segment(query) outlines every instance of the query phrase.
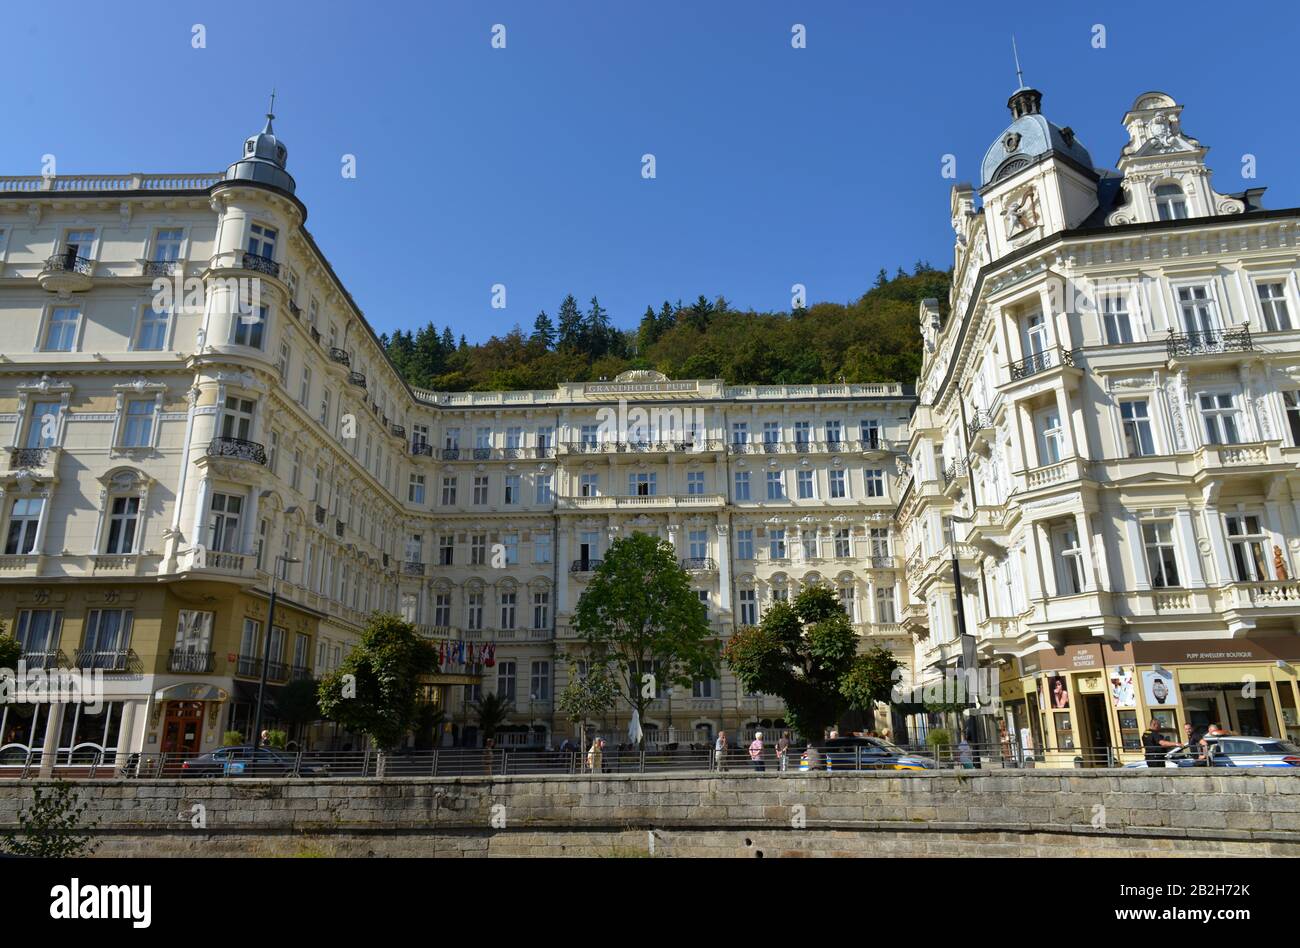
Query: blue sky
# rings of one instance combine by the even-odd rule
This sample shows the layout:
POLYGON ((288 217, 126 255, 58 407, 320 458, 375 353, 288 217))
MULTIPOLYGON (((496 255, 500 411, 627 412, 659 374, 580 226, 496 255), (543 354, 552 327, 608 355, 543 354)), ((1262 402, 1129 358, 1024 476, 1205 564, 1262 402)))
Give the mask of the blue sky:
POLYGON ((975 179, 982 154, 1010 119, 1004 105, 1015 84, 1009 35, 1016 33, 1027 82, 1042 90, 1047 117, 1074 128, 1099 165, 1113 165, 1125 136, 1119 120, 1139 92, 1160 88, 1186 105, 1182 127, 1209 147, 1218 191, 1268 185, 1267 207, 1300 205, 1295 64, 1299 14, 1293 4, 1022 3, 964 4, 751 0, 557 0, 432 2, 65 3, 56 17, 39 3, 6 7, 6 128, 0 139, 0 173, 39 173, 42 154, 53 153, 61 172, 210 171, 237 159, 243 139, 260 127, 270 88, 278 89, 277 124, 316 238, 378 332, 435 322, 477 341, 555 309, 565 293, 598 298, 620 326, 633 326, 648 303, 724 294, 735 306, 788 310, 791 284, 804 283, 810 300, 854 300, 879 271, 925 259, 947 267, 952 239, 942 155, 955 154, 959 179, 975 179), (1256 156, 1258 180, 1241 179, 1244 153, 1256 156), (791 27, 806 25, 807 49, 791 48, 791 27), (505 284, 507 308, 491 308, 491 286, 505 284), (506 49, 490 48, 492 26, 506 26, 506 49), (640 177, 644 153, 655 154, 657 178, 640 177), (356 155, 357 178, 340 175, 342 155, 356 155), (206 49, 190 46, 194 23, 206 26, 206 49), (1093 48, 1094 24, 1105 26, 1105 48, 1093 48))

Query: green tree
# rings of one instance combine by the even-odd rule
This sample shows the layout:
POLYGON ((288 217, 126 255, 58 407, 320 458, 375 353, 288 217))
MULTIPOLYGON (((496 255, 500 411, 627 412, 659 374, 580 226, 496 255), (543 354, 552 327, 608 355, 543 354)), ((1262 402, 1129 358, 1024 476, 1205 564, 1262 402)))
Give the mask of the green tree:
POLYGON ((277 718, 286 725, 295 740, 301 740, 302 729, 323 718, 319 706, 318 682, 307 679, 297 679, 283 686, 276 698, 277 718))
POLYGON ((694 681, 717 676, 717 647, 711 640, 705 611, 669 543, 649 535, 637 533, 614 541, 577 604, 572 623, 596 665, 612 662, 619 671, 619 693, 644 721, 646 707, 670 684, 689 688, 694 681))
POLYGON ((506 699, 494 693, 484 694, 480 700, 471 704, 480 730, 485 740, 494 737, 497 732, 513 709, 512 703, 506 699))
POLYGON ((852 707, 865 710, 870 709, 877 703, 891 703, 896 682, 896 670, 903 666, 893 652, 875 643, 863 654, 858 656, 840 681, 840 692, 852 707))
POLYGON ((33 801, 31 806, 21 812, 18 818, 20 833, 5 835, 3 850, 11 855, 44 858, 72 858, 90 856, 97 847, 83 831, 95 828, 99 820, 83 823, 82 817, 89 804, 78 800, 77 791, 71 783, 60 780, 45 788, 38 785, 33 787, 33 801))
POLYGON ((534 322, 534 327, 531 339, 541 345, 544 349, 548 350, 554 347, 556 339, 555 325, 545 311, 540 311, 534 322))
POLYGON ((558 348, 574 351, 582 351, 585 347, 584 317, 573 294, 568 294, 562 302, 558 311, 558 348))
POLYGON ((438 747, 439 737, 446 719, 446 714, 444 710, 431 702, 423 702, 417 712, 415 726, 416 745, 417 749, 426 750, 438 747))
POLYGON ((339 668, 320 682, 317 694, 322 715, 353 731, 365 734, 381 749, 394 749, 413 728, 422 699, 421 675, 430 673, 436 668, 436 657, 431 643, 421 637, 411 624, 392 614, 375 613, 361 635, 360 640, 339 668))
POLYGON ((729 641, 722 655, 746 689, 782 697, 793 725, 807 739, 816 740, 849 709, 873 710, 875 700, 888 700, 893 667, 872 652, 857 655, 858 637, 834 592, 823 584, 805 587, 792 602, 775 602, 767 609, 759 626, 742 628, 729 641))
POLYGON ((593 718, 603 717, 615 704, 619 698, 619 688, 604 666, 589 666, 586 676, 572 678, 556 699, 557 708, 573 722, 581 724, 581 734, 584 740, 587 732, 587 722, 593 718))
POLYGON ((22 654, 22 647, 16 638, 5 631, 3 623, 0 623, 0 669, 15 670, 22 654))

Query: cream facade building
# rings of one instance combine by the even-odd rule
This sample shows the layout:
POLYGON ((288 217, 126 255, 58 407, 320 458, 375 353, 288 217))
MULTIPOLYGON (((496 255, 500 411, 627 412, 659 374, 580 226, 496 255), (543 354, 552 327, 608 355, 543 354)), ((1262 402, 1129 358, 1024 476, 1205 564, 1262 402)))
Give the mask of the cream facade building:
POLYGON ((931 680, 959 665, 996 671, 1009 738, 1060 760, 1138 759, 1140 732, 1154 716, 1173 733, 1217 721, 1239 733, 1297 737, 1296 662, 1300 656, 1300 380, 1299 209, 1261 210, 1259 188, 1228 195, 1212 187, 1204 146, 1182 128, 1182 106, 1163 92, 1141 94, 1122 119, 1129 138, 1114 170, 1098 170, 1074 133, 1045 119, 1038 91, 1021 87, 1009 101, 1013 121, 985 154, 979 189, 960 184, 951 193, 955 275, 945 319, 936 300, 921 305, 925 357, 907 451, 911 472, 898 510, 910 604, 903 621, 918 638, 919 677, 931 680), (959 637, 951 555, 960 561, 967 642, 959 637))
MULTIPOLYGON (((553 705, 570 676, 568 616, 611 540, 636 529, 672 540, 721 640, 740 622, 758 621, 765 603, 817 580, 835 585, 864 638, 911 652, 899 619, 908 602, 892 525, 900 484, 897 460, 914 399, 898 384, 742 387, 641 373, 544 392, 438 393, 411 389, 399 378, 362 313, 305 227, 306 212, 269 119, 224 174, 0 177, 0 521, 0 618, 22 643, 28 668, 88 670, 102 677, 103 705, 51 700, 0 706, 0 764, 36 748, 87 759, 96 752, 201 752, 218 745, 227 729, 248 733, 263 651, 269 651, 270 709, 289 682, 320 677, 338 665, 373 611, 400 611, 442 646, 436 698, 445 704, 457 739, 474 741, 468 703, 487 690, 513 699, 511 744, 555 743, 572 730, 553 705)), ((743 694, 725 671, 721 679, 657 701, 645 725, 652 739, 705 740, 719 729, 782 721, 779 701, 743 694)), ((613 715, 599 726, 612 735, 627 724, 613 715)))

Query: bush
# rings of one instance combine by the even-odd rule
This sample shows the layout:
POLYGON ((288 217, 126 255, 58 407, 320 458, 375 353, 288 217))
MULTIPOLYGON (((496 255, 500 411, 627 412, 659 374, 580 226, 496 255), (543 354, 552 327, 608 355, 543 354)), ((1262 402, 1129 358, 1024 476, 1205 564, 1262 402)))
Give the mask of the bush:
POLYGON ((287 732, 282 730, 267 730, 266 746, 273 748, 282 750, 286 747, 288 740, 287 732))
POLYGON ((0 851, 16 856, 43 858, 69 858, 90 856, 98 845, 91 842, 89 835, 79 831, 93 829, 99 820, 84 821, 84 813, 89 804, 79 800, 77 790, 67 781, 56 781, 47 788, 34 786, 32 805, 20 813, 18 819, 20 833, 7 835, 0 846, 0 851))
POLYGON ((223 732, 222 741, 222 747, 237 746, 243 743, 243 736, 241 732, 233 730, 223 732))
POLYGON ((927 746, 940 750, 953 746, 953 740, 951 732, 945 729, 940 728, 938 729, 933 729, 928 732, 926 740, 927 746))

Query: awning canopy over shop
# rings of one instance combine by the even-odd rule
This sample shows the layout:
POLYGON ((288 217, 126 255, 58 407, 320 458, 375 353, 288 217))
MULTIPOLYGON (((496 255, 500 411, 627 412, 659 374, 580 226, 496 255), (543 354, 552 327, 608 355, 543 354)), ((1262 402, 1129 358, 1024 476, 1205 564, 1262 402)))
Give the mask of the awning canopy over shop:
POLYGON ((215 685, 196 682, 184 682, 165 687, 155 692, 155 699, 161 701, 168 700, 191 701, 210 701, 223 702, 229 700, 230 693, 215 685))

